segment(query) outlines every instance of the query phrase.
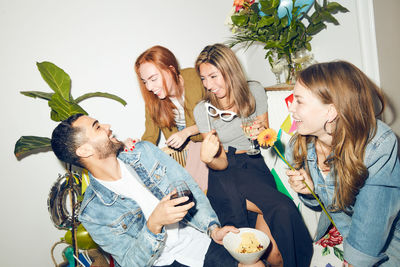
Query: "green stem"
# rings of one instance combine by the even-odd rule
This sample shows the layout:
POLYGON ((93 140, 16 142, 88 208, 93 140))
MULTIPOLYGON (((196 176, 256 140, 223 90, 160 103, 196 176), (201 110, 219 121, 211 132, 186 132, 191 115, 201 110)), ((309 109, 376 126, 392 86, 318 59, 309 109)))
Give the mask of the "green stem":
MULTIPOLYGON (((311 193, 313 196, 317 201, 325 213, 330 221, 331 221, 332 225, 337 229, 337 228, 333 220, 327 211, 324 206, 314 192, 305 181, 304 179, 303 182, 308 189, 311 193)), ((282 155, 276 147, 274 144, 273 146, 275 150, 278 154, 280 157, 286 164, 291 170, 295 170, 287 161, 282 155)))

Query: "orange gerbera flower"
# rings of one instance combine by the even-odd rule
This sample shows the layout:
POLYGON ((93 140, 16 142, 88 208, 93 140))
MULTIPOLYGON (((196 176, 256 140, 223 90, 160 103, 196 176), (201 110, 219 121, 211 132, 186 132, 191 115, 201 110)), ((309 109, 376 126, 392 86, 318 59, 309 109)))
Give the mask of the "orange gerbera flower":
POLYGON ((277 140, 277 134, 275 130, 269 128, 264 130, 259 134, 257 139, 260 146, 265 147, 272 147, 277 140))

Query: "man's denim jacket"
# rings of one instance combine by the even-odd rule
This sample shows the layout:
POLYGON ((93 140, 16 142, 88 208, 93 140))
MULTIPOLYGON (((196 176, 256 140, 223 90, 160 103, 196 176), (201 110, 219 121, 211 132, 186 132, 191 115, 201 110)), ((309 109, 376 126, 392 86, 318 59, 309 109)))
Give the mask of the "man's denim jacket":
MULTIPOLYGON (((90 234, 94 241, 105 251, 110 253, 120 266, 139 267, 152 266, 164 247, 167 236, 164 230, 158 234, 152 233, 147 227, 146 220, 139 206, 134 200, 115 193, 103 186, 90 175, 90 184, 86 190, 79 214, 79 219, 90 234)), ((185 180, 194 195, 196 206, 185 217, 182 222, 195 228, 205 233, 210 226, 215 224, 220 225, 216 215, 204 193, 200 189, 190 175, 174 160, 151 143, 143 141, 138 143, 133 152, 121 152, 117 158, 123 161, 131 172, 136 171, 142 183, 159 199, 163 198, 167 193, 169 184, 176 180, 185 180)))
MULTIPOLYGON (((400 238, 400 224, 399 220, 400 200, 400 170, 397 139, 390 127, 378 120, 377 132, 373 139, 369 142, 366 148, 364 162, 368 170, 369 176, 358 194, 350 215, 343 212, 329 212, 344 240, 344 256, 345 260, 357 267, 364 267, 371 266, 385 257, 384 250, 392 238, 400 238)), ((310 142, 307 153, 307 162, 314 185, 315 192, 328 210, 334 195, 334 184, 333 169, 324 180, 317 166, 317 157, 314 144, 310 142)), ((322 211, 318 226, 316 240, 320 239, 329 227, 330 221, 322 211)), ((300 199, 307 205, 311 207, 318 207, 318 202, 310 195, 299 195, 300 199)), ((286 156, 289 162, 293 162, 292 153, 292 147, 289 147, 286 156)))

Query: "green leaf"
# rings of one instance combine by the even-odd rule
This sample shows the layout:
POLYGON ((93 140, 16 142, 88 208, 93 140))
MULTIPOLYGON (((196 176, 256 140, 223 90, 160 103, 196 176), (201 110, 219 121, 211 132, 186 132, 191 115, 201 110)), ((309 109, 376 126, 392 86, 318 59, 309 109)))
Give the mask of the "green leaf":
POLYGON ((335 25, 339 25, 339 23, 329 12, 323 11, 325 12, 321 12, 321 16, 323 21, 329 22, 334 24, 335 25))
POLYGON ((247 24, 248 19, 247 16, 243 15, 234 15, 230 17, 232 18, 231 19, 234 25, 241 27, 247 24))
POLYGON ((314 5, 316 12, 320 12, 322 8, 321 7, 316 0, 315 2, 314 0, 314 5))
POLYGON ((343 251, 335 246, 333 247, 334 253, 334 255, 342 261, 344 260, 344 255, 343 251))
POLYGON ((278 41, 267 41, 264 47, 264 49, 279 48, 280 46, 278 41))
POLYGON ((259 19, 259 17, 257 13, 255 13, 251 15, 249 19, 249 23, 253 24, 257 24, 257 22, 259 19))
POLYGON ((349 10, 338 3, 336 2, 331 2, 327 4, 326 9, 329 12, 333 14, 335 14, 339 12, 341 12, 345 13, 349 12, 349 10))
POLYGON ((274 22, 274 17, 269 17, 263 16, 265 17, 262 17, 258 23, 257 27, 261 28, 265 26, 269 26, 273 24, 274 22))
POLYGON ((53 120, 58 121, 64 120, 74 114, 81 113, 87 115, 88 113, 76 103, 70 102, 65 101, 59 94, 55 93, 52 97, 52 98, 48 103, 48 105, 53 109, 54 113, 51 114, 53 120), (58 117, 53 116, 55 112, 57 116, 58 117))
POLYGON ((294 28, 293 30, 289 30, 287 37, 286 42, 290 42, 290 41, 298 36, 298 34, 296 30, 294 28))
POLYGON ((276 8, 267 8, 261 7, 261 11, 267 15, 268 16, 272 16, 276 10, 274 9, 276 8))
POLYGON ((56 93, 60 94, 65 100, 69 101, 71 100, 70 93, 71 85, 71 81, 69 75, 65 73, 62 69, 58 67, 54 64, 50 62, 42 62, 36 64, 43 78, 50 87, 56 93))
POLYGON ((102 92, 96 92, 92 93, 88 93, 81 96, 76 99, 75 100, 76 103, 79 103, 84 100, 93 97, 102 97, 112 99, 119 102, 124 106, 127 104, 126 101, 119 97, 113 94, 102 92))
MULTIPOLYGON (((261 6, 261 8, 266 8, 270 9, 268 8, 273 8, 272 4, 274 3, 270 1, 272 0, 260 0, 259 2, 261 6)), ((264 10, 263 12, 265 13, 264 10)), ((278 1, 279 3, 279 0, 278 1)))
POLYGON ((35 91, 20 91, 20 93, 26 96, 34 98, 39 98, 47 100, 50 100, 52 96, 55 93, 50 93, 35 91))
POLYGON ((19 138, 15 145, 14 152, 14 153, 17 158, 23 157, 25 155, 29 153, 32 153, 36 151, 41 150, 48 148, 51 148, 51 142, 50 144, 51 139, 46 137, 28 136, 23 136, 19 138))
POLYGON ((322 30, 326 28, 326 25, 323 23, 321 22, 315 25, 310 25, 308 26, 306 31, 308 35, 314 35, 318 33, 322 30))
POLYGON ((280 3, 280 0, 273 0, 272 3, 272 7, 276 9, 277 9, 280 3))
POLYGON ((325 256, 330 254, 330 251, 328 247, 325 247, 322 251, 322 255, 325 256))

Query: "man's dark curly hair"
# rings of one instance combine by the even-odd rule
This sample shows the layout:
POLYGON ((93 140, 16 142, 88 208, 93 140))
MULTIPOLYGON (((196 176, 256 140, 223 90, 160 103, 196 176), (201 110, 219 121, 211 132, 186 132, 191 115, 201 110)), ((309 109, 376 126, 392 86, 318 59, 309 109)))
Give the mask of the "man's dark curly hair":
POLYGON ((76 154, 76 150, 82 143, 82 129, 77 127, 73 127, 72 124, 80 117, 85 114, 75 114, 60 123, 53 131, 52 135, 51 142, 52 149, 59 160, 75 165, 79 167, 83 167, 80 161, 80 157, 76 154))

